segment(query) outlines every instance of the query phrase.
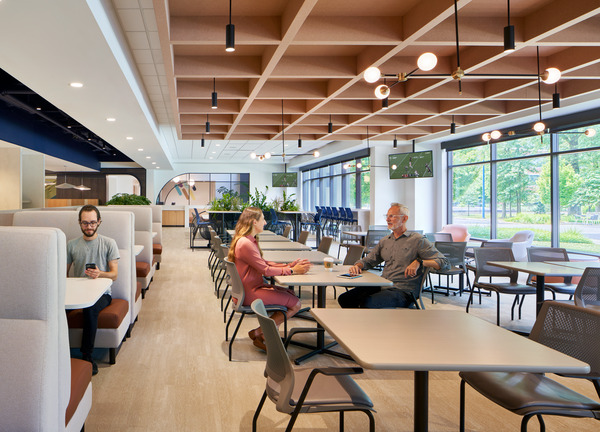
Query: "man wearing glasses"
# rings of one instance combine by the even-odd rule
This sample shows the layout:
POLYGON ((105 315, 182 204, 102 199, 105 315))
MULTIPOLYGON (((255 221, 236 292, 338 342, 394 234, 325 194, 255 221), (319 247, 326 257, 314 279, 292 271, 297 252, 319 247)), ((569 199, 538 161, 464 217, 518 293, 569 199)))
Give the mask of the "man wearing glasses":
MULTIPOLYGON (((97 231, 101 223, 100 211, 94 205, 86 205, 79 211, 79 223, 83 236, 69 241, 67 245, 67 274, 73 265, 73 277, 108 278, 116 281, 118 274, 118 266, 119 252, 115 240, 98 234, 97 231)), ((98 368, 92 357, 98 324, 98 316, 101 310, 108 306, 112 300, 110 286, 107 290, 93 306, 83 309, 83 328, 81 346, 82 358, 92 363, 94 376, 98 372, 98 368)))
POLYGON ((421 234, 413 232, 407 232, 406 223, 409 217, 409 211, 407 207, 398 203, 392 203, 386 215, 387 227, 393 232, 389 235, 382 238, 377 245, 366 257, 356 262, 349 270, 349 274, 356 275, 381 263, 386 262, 381 276, 395 283, 393 287, 385 289, 378 287, 356 287, 338 297, 338 302, 342 308, 385 308, 410 307, 413 302, 411 292, 417 296, 421 281, 424 267, 447 270, 450 266, 449 261, 434 246, 426 237, 421 234))

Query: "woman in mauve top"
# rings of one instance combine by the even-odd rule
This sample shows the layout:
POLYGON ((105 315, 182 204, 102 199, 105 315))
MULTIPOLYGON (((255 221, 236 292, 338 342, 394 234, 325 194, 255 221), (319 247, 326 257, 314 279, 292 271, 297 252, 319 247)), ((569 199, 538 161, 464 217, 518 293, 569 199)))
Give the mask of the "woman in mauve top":
MULTIPOLYGON (((242 213, 236 225, 235 234, 228 253, 228 260, 235 263, 237 269, 243 284, 245 294, 244 305, 249 305, 257 298, 262 299, 265 305, 282 305, 287 307, 286 315, 289 319, 301 309, 301 302, 291 289, 266 284, 262 277, 282 275, 303 274, 307 272, 311 265, 308 260, 296 260, 289 264, 281 264, 270 262, 264 260, 256 236, 262 232, 266 224, 263 213, 259 208, 248 207, 242 213)), ((249 336, 253 341, 254 345, 266 351, 264 337, 260 327, 249 331, 249 336)), ((284 321, 284 313, 276 310, 271 317, 278 326, 284 321)))

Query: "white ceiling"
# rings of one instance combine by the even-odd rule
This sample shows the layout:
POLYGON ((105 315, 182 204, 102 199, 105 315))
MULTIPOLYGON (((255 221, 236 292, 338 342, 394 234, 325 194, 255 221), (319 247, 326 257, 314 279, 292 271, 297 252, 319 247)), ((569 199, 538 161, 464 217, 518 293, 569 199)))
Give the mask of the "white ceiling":
MULTIPOLYGON (((401 142, 438 142, 449 137, 450 115, 455 114, 460 136, 502 124, 536 118, 537 90, 532 80, 465 80, 463 95, 458 95, 453 80, 416 79, 392 88, 391 109, 384 113, 360 75, 366 66, 377 64, 386 72, 405 71, 425 49, 439 53, 440 74, 455 69, 453 13, 452 0, 405 1, 319 0, 288 2, 281 0, 234 0, 233 19, 237 31, 236 54, 224 53, 224 36, 229 2, 174 0, 1 0, 0 5, 0 67, 93 131, 146 169, 171 169, 176 162, 248 161, 250 153, 307 153, 335 141, 352 141, 352 146, 361 146, 369 125, 369 138, 389 143, 395 134, 401 142), (217 76, 220 109, 212 111, 209 107, 213 76, 217 76), (205 136, 205 148, 199 143, 208 112, 214 132, 205 136), (283 147, 281 132, 281 103, 284 98, 284 128, 287 147, 283 147), (326 124, 332 114, 335 132, 328 135, 326 124), (73 80, 84 83, 82 90, 68 87, 73 80), (303 135, 303 149, 297 150, 298 133, 303 135), (259 73, 247 73, 250 64, 259 73), (106 117, 115 117, 117 121, 109 124, 106 117)), ((578 110, 579 102, 588 100, 586 107, 599 106, 600 70, 600 1, 581 0, 561 1, 537 0, 511 0, 512 20, 517 34, 517 51, 507 56, 501 52, 502 28, 506 23, 506 3, 495 0, 459 0, 461 59, 463 69, 477 72, 531 69, 536 44, 541 46, 542 66, 555 64, 566 72, 559 86, 564 108, 550 113, 546 102, 553 89, 544 89, 545 117, 578 110)))

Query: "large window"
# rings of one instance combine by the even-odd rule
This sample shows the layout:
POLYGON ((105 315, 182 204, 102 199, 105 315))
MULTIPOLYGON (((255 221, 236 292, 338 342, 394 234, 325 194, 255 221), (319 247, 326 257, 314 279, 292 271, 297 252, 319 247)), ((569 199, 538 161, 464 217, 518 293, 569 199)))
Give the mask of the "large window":
MULTIPOLYGON (((517 231, 528 229, 535 231, 534 245, 563 247, 571 251, 582 251, 600 254, 600 135, 584 134, 584 128, 488 144, 448 152, 449 177, 451 181, 451 204, 448 214, 449 222, 467 225, 472 236, 479 238, 509 238, 517 231)), ((600 131, 599 127, 592 127, 596 131, 600 131)))
POLYGON ((317 206, 326 206, 360 208, 370 208, 370 158, 366 156, 343 160, 339 160, 327 165, 316 167, 312 167, 302 172, 302 200, 303 208, 308 210, 313 209, 317 206))
POLYGON ((158 195, 157 199, 157 203, 162 203, 168 205, 206 205, 215 198, 221 198, 222 194, 221 191, 228 190, 232 190, 240 195, 243 200, 248 200, 249 190, 249 174, 232 174, 228 173, 216 174, 187 173, 176 176, 165 184, 158 195))

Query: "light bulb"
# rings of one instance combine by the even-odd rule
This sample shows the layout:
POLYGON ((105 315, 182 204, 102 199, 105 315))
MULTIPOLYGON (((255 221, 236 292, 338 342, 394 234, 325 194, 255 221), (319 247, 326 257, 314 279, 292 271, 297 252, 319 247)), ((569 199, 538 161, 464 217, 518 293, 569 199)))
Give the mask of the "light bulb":
POLYGON ((397 169, 397 165, 395 164, 394 164, 391 166, 392 170, 396 170, 397 169))
POLYGON ((542 75, 541 77, 543 82, 547 84, 553 84, 557 82, 558 82, 561 77, 561 72, 559 69, 555 68, 548 68, 542 75))
POLYGON ((175 183, 179 183, 180 182, 180 178, 178 176, 174 178, 173 179, 173 180, 175 183))
POLYGON ((318 151, 314 151, 313 155, 314 157, 318 157, 320 156, 320 152, 318 151))
POLYGON ((499 139, 502 135, 502 133, 498 130, 493 130, 490 135, 492 139, 497 140, 495 139, 499 139))
POLYGON ((190 179, 188 183, 192 188, 195 184, 195 180, 191 179, 191 181, 190 179))
POLYGON ((363 77, 367 83, 374 83, 378 81, 381 77, 381 73, 379 69, 378 68, 373 66, 366 69, 363 74, 363 77))
POLYGON ((488 132, 485 133, 481 136, 482 140, 486 142, 490 140, 491 138, 491 137, 490 133, 486 133, 488 132))
POLYGON ((437 58, 435 54, 428 52, 426 52, 421 55, 418 59, 417 64, 420 70, 425 71, 429 71, 433 69, 437 64, 437 58))
POLYGON ((592 137, 596 135, 596 133, 595 129, 592 129, 590 128, 585 130, 584 134, 589 137, 592 137))
POLYGON ((270 159, 272 155, 271 154, 270 152, 266 152, 264 155, 265 159, 270 159))
POLYGON ((384 84, 377 86, 374 92, 376 97, 379 99, 385 99, 389 96, 390 92, 390 90, 388 86, 384 84))
POLYGON ((250 154, 250 158, 252 159, 256 159, 257 156, 255 152, 253 152, 250 154))
POLYGON ((359 161, 356 165, 357 170, 358 169, 361 169, 362 167, 362 165, 359 161))
POLYGON ((533 127, 534 131, 538 132, 539 133, 543 133, 546 128, 545 124, 542 122, 536 122, 533 127))
POLYGON ((264 159, 264 157, 265 156, 262 155, 258 156, 258 160, 261 161, 265 160, 264 159))
POLYGON ((350 165, 348 164, 344 164, 343 167, 344 171, 345 170, 349 169, 350 165))

